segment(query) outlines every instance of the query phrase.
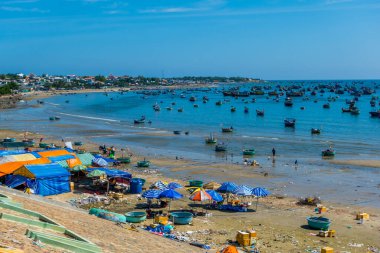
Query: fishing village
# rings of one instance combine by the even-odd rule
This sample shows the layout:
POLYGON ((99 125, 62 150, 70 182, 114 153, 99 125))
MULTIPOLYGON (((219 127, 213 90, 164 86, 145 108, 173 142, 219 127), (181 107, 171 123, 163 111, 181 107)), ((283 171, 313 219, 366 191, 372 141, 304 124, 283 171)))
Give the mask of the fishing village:
MULTIPOLYGON (((336 203, 324 200, 306 189, 302 197, 287 196, 286 191, 278 191, 277 186, 268 186, 240 183, 239 176, 270 181, 273 176, 271 170, 262 165, 269 161, 274 164, 278 155, 275 148, 267 150, 267 155, 256 156, 263 152, 254 146, 240 148, 240 162, 222 162, 233 150, 226 144, 238 129, 232 124, 199 139, 200 144, 214 152, 220 159, 207 164, 180 157, 152 156, 111 142, 103 143, 80 137, 76 139, 43 134, 39 132, 27 132, 2 129, 0 158, 1 192, 0 204, 2 228, 1 245, 11 252, 123 252, 128 248, 136 252, 158 251, 154 244, 144 244, 148 236, 166 252, 379 252, 378 238, 380 231, 379 210, 374 207, 336 203), (213 180, 213 174, 223 174, 224 181, 213 180), (190 171, 186 174, 170 177, 181 171, 190 171)), ((300 85, 274 86, 265 82, 258 84, 253 83, 249 91, 241 91, 246 85, 233 82, 229 89, 216 83, 190 88, 183 87, 129 90, 101 89, 99 96, 116 99, 124 94, 132 93, 141 100, 165 95, 185 101, 196 110, 198 99, 202 104, 213 103, 216 108, 240 99, 239 110, 232 106, 227 106, 225 113, 249 114, 251 105, 263 99, 284 107, 295 107, 294 98, 301 104, 306 101, 315 104, 318 98, 325 102, 320 110, 326 110, 326 104, 343 102, 341 112, 357 115, 356 102, 363 99, 368 100, 368 108, 376 108, 379 101, 375 93, 379 87, 375 82, 367 86, 354 82, 350 86, 337 83, 323 84, 312 84, 306 88, 300 85), (210 98, 212 93, 217 93, 220 98, 210 98), (348 98, 342 100, 344 93, 348 98)), ((24 92, 20 100, 27 101, 27 107, 45 107, 45 100, 59 95, 69 105, 73 96, 88 97, 89 93, 72 90, 55 92, 48 96, 32 95, 24 92)), ((328 163, 343 150, 336 151, 331 144, 317 154, 328 163)), ((164 103, 157 101, 149 109, 155 113, 174 110, 178 102, 172 102, 164 109, 164 103)), ((156 124, 143 115, 125 124, 137 127, 156 124)), ((43 122, 57 124, 71 115, 45 115, 43 122)), ((190 136, 194 134, 191 129, 179 128, 162 136, 190 136)), ((270 111, 263 107, 256 107, 255 117, 270 117, 270 111)), ((285 118, 282 127, 295 129, 296 119, 285 118)), ((310 128, 309 135, 323 135, 324 129, 310 128)), ((375 109, 366 117, 376 119, 375 109)), ((19 102, 18 106, 25 107, 25 102, 19 102)), ((178 107, 177 113, 181 113, 182 107, 178 107)), ((297 168, 297 159, 293 166, 297 168)))

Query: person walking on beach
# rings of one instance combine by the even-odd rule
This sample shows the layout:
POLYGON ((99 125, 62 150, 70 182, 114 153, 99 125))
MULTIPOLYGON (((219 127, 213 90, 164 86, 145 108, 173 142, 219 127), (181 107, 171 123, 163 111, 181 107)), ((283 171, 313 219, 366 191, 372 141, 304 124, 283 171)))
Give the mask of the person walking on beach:
POLYGON ((276 153, 276 151, 274 147, 272 150, 272 156, 275 157, 276 153))

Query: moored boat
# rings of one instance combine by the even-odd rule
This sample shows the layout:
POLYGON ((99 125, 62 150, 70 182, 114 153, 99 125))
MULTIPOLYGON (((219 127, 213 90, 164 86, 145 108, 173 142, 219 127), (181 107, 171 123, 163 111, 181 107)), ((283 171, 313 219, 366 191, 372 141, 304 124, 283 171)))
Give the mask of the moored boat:
POLYGON ((328 218, 322 217, 307 217, 308 226, 313 229, 324 230, 328 230, 331 223, 331 222, 328 218))
POLYGON ((257 116, 264 116, 264 110, 258 110, 257 108, 256 112, 257 116))
POLYGON ((142 116, 140 119, 136 119, 134 120, 134 124, 141 124, 145 123, 146 118, 144 117, 146 116, 142 116))
POLYGON ((320 134, 321 132, 321 130, 316 128, 311 128, 311 134, 320 134))
POLYGON ((210 136, 205 139, 205 143, 208 144, 216 144, 217 142, 217 140, 211 133, 210 136))
POLYGON ((177 135, 181 134, 181 131, 177 130, 173 131, 173 133, 177 135))
POLYGON ((331 149, 333 148, 329 148, 327 149, 322 151, 322 156, 325 157, 331 157, 335 156, 335 150, 331 149))
POLYGON ((284 121, 285 128, 286 127, 295 127, 295 125, 296 119, 290 118, 286 118, 284 121))
POLYGON ((288 97, 285 99, 284 105, 288 107, 289 107, 293 106, 293 102, 292 98, 288 97))
POLYGON ((151 163, 149 162, 151 161, 145 160, 145 157, 144 160, 140 161, 137 162, 137 167, 149 167, 151 163))
POLYGON ((252 149, 243 149, 243 155, 247 156, 251 156, 255 154, 255 149, 251 148, 252 149))
POLYGON ((222 128, 222 132, 225 133, 232 133, 233 131, 233 127, 232 126, 228 128, 222 128))
POLYGON ((218 152, 222 152, 227 151, 227 149, 226 145, 223 144, 225 143, 220 143, 215 146, 215 151, 218 152))

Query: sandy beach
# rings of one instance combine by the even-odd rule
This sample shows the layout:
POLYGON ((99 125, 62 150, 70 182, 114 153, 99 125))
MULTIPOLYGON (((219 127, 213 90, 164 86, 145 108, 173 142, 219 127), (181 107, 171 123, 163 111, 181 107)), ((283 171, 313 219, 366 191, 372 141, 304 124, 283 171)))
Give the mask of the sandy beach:
POLYGON ((346 165, 363 166, 367 167, 380 168, 380 160, 334 160, 329 162, 333 164, 346 165))
MULTIPOLYGON (((213 216, 195 218, 192 225, 176 226, 174 232, 187 237, 195 241, 208 244, 213 248, 210 252, 215 252, 231 241, 235 241, 236 232, 240 230, 253 229, 258 232, 257 248, 262 252, 299 252, 317 250, 325 246, 331 246, 338 252, 376 252, 380 247, 378 239, 380 235, 380 209, 361 206, 339 205, 335 203, 321 202, 329 210, 324 215, 332 220, 332 229, 336 230, 336 238, 324 238, 316 236, 318 232, 307 227, 306 217, 315 215, 314 210, 316 206, 305 206, 297 204, 297 199, 281 196, 271 196, 259 200, 258 211, 254 211, 255 200, 251 199, 246 199, 253 204, 251 211, 244 213, 234 213, 215 210, 208 210, 213 216), (356 219, 356 214, 363 212, 370 213, 370 220, 361 225, 356 219)), ((69 210, 65 215, 56 207, 51 207, 44 203, 37 204, 26 199, 29 197, 20 192, 21 197, 13 197, 24 203, 25 207, 51 216, 74 231, 87 237, 95 243, 103 248, 105 252, 124 252, 126 245, 135 252, 158 252, 157 247, 164 248, 169 253, 175 248, 175 252, 205 252, 186 243, 177 244, 170 240, 151 235, 143 231, 135 232, 121 230, 110 222, 93 217, 81 212, 75 214, 76 219, 68 219, 73 216, 69 210), (142 238, 152 238, 147 241, 142 238), (102 230, 101 236, 98 231, 102 230)), ((149 159, 158 169, 150 169, 142 170, 134 166, 135 162, 143 158, 137 154, 132 154, 132 165, 123 166, 118 168, 132 173, 134 177, 140 177, 147 180, 146 186, 158 180, 169 182, 175 181, 183 185, 188 185, 186 181, 163 176, 159 168, 170 166, 172 171, 189 170, 207 183, 208 174, 202 173, 201 168, 194 161, 156 158, 149 159)), ((106 206, 99 204, 98 206, 115 212, 122 213, 135 210, 147 202, 138 195, 126 195, 122 203, 113 203, 106 206)), ((172 202, 171 210, 183 210, 190 209, 203 210, 202 206, 194 203, 188 199, 189 194, 183 189, 179 189, 181 193, 185 194, 185 198, 172 202)), ((67 203, 70 199, 83 197, 83 193, 77 185, 77 190, 73 193, 65 194, 44 198, 67 203)), ((44 137, 44 142, 60 144, 60 141, 40 134, 27 133, 28 138, 38 139, 44 137)), ((18 133, 11 130, 2 130, 0 138, 11 137, 23 138, 23 133, 18 133)), ((85 143, 84 148, 88 151, 97 151, 97 143, 85 143)), ((237 167, 231 171, 245 170, 243 165, 233 165, 237 167)), ((20 246, 8 239, 4 242, 15 247, 20 246)), ((24 240, 25 246, 33 252, 30 242, 24 240)), ((252 177, 262 177, 262 173, 251 174, 252 177)), ((2 226, 9 226, 8 222, 1 221, 2 226)), ((220 165, 214 165, 215 170, 222 169, 220 165)), ((150 224, 152 220, 148 220, 141 226, 150 224)), ((234 177, 232 172, 230 176, 233 182, 234 177)))

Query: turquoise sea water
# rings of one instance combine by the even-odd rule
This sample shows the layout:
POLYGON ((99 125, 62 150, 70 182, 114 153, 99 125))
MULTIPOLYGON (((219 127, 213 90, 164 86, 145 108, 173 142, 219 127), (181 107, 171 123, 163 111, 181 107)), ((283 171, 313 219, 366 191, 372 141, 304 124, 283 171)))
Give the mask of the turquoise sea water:
MULTIPOLYGON (((92 140, 100 143, 113 143, 121 147, 127 146, 144 153, 149 154, 189 158, 205 164, 216 162, 222 163, 241 162, 243 158, 241 154, 243 148, 256 148, 255 158, 274 178, 251 180, 242 175, 238 182, 254 186, 258 184, 272 189, 276 192, 298 196, 315 194, 327 199, 353 204, 379 205, 378 200, 380 196, 380 169, 332 165, 321 157, 321 151, 332 144, 337 152, 335 159, 379 159, 380 149, 380 118, 371 118, 369 112, 374 109, 369 102, 372 95, 359 97, 357 104, 361 112, 355 116, 341 111, 342 107, 348 107, 344 101, 353 97, 348 94, 338 95, 329 92, 319 93, 306 102, 302 97, 294 99, 294 107, 284 107, 284 95, 276 102, 273 97, 261 96, 252 96, 245 98, 224 97, 220 91, 228 85, 210 89, 192 90, 178 90, 158 95, 145 95, 134 92, 121 93, 97 93, 50 97, 44 100, 45 104, 37 108, 24 106, 1 113, 0 127, 55 135, 60 138, 76 140, 92 140), (206 145, 203 139, 212 132, 221 141, 227 144, 228 150, 225 154, 216 154, 212 146, 206 145), (297 120, 295 129, 284 127, 283 121, 287 116, 297 120), (133 120, 141 117, 143 114, 152 124, 134 125, 133 120), (278 156, 275 165, 268 157, 275 146, 278 156), (331 109, 322 108, 329 97, 336 97, 336 102, 330 102, 331 109), (235 130, 232 134, 221 133, 221 128, 233 126, 235 130), (319 135, 311 135, 310 128, 320 128, 323 132, 319 135), (255 109, 265 109, 265 117, 257 117, 255 109), (50 122, 47 117, 56 115, 62 118, 58 121, 50 122), (158 113, 152 107, 156 103, 162 108, 158 113), (224 105, 216 106, 215 101, 224 100, 224 105), (210 99, 206 104, 201 101, 204 95, 210 99), (173 135, 174 130, 182 131, 181 135, 173 135), (197 97, 195 102, 188 101, 191 96, 197 97), (296 170, 293 165, 296 159, 299 165, 296 170), (249 107, 249 113, 244 113, 244 107, 249 107), (231 106, 236 107, 236 112, 231 112, 231 106), (172 105, 173 111, 165 110, 172 105), (177 108, 183 108, 183 112, 178 112, 177 108), (189 130, 189 136, 182 133, 189 130), (252 103, 252 98, 256 98, 256 102, 252 103)), ((364 81, 361 85, 375 87, 380 81, 364 81)), ((239 84, 242 90, 249 90, 253 84, 239 84)), ((322 82, 302 82, 305 88, 322 82)), ((223 181, 223 174, 218 173, 214 178, 223 181)), ((289 82, 273 82, 282 85, 289 85, 289 82)), ((173 176, 185 176, 187 172, 182 172, 173 176)), ((348 80, 339 84, 352 84, 348 80)), ((34 100, 28 104, 37 104, 34 100)))

